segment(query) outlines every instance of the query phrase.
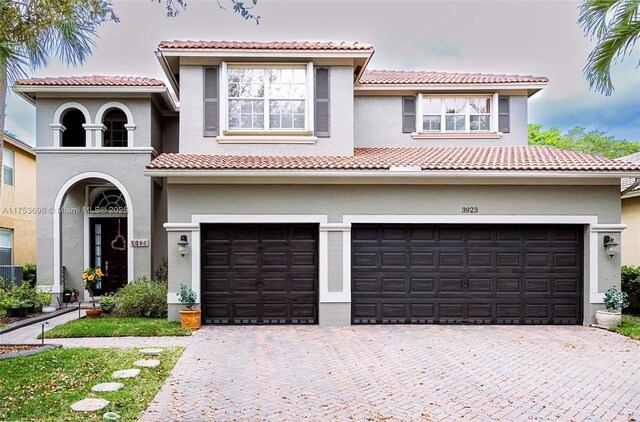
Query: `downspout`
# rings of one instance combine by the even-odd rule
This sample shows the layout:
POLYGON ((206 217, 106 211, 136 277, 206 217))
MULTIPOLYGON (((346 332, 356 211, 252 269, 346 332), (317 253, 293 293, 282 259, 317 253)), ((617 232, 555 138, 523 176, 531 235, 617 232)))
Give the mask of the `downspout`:
POLYGON ((639 185, 640 185, 640 178, 635 178, 635 181, 628 187, 621 192, 621 197, 623 196, 634 189, 639 185))

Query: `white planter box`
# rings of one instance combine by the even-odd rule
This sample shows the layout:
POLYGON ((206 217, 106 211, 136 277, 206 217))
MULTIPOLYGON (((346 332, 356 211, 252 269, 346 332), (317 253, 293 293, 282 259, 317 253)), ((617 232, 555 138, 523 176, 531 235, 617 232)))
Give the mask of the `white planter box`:
POLYGON ((621 325, 621 311, 615 311, 611 312, 602 310, 598 310, 596 313, 596 321, 598 326, 606 328, 617 327, 621 325))

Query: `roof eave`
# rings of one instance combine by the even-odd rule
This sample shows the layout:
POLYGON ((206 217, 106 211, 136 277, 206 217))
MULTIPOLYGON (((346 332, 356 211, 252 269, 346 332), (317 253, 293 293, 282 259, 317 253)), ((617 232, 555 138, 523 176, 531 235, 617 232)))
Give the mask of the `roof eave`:
POLYGON ((528 90, 530 96, 546 87, 549 83, 495 83, 487 84, 485 83, 449 84, 382 84, 358 83, 354 88, 355 91, 395 91, 399 90, 410 91, 423 91, 456 90, 471 91, 480 90, 484 91, 489 90, 511 89, 528 90))
POLYGON ((528 178, 599 178, 618 179, 622 177, 640 177, 640 170, 634 171, 566 171, 559 170, 529 171, 499 170, 431 170, 409 171, 375 170, 361 170, 357 169, 345 170, 259 170, 255 169, 247 170, 238 170, 154 169, 146 168, 144 172, 145 176, 156 177, 174 177, 178 176, 199 177, 244 177, 249 176, 272 177, 289 177, 293 176, 316 177, 391 177, 414 178, 443 177, 505 177, 528 178))

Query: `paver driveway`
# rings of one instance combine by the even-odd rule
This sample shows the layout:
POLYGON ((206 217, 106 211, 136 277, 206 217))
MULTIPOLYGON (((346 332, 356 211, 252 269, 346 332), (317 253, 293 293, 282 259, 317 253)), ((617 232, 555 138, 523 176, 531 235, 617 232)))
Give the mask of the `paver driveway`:
POLYGON ((640 420, 640 343, 612 333, 585 327, 449 326, 364 326, 340 328, 262 326, 258 327, 205 327, 196 334, 168 380, 143 416, 141 420, 226 420, 230 419, 325 420, 421 420, 640 420))

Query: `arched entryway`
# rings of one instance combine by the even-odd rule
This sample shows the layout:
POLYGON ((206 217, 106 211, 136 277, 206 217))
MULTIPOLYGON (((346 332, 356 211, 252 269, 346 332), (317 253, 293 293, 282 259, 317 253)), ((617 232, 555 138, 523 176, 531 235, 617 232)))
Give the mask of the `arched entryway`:
POLYGON ((129 245, 133 232, 133 211, 131 197, 122 183, 108 174, 96 172, 90 172, 78 175, 69 180, 60 189, 55 200, 53 257, 54 265, 54 288, 59 290, 68 287, 82 291, 81 275, 85 267, 101 268, 104 275, 102 284, 98 288, 97 295, 114 292, 133 279, 133 252, 129 245))

